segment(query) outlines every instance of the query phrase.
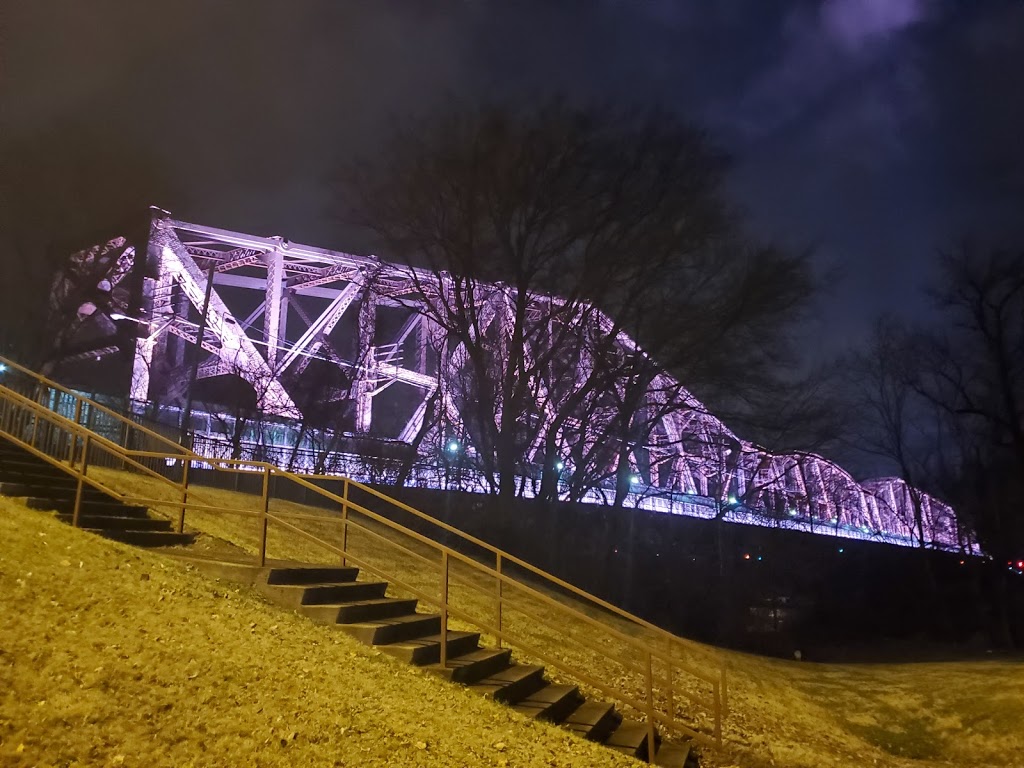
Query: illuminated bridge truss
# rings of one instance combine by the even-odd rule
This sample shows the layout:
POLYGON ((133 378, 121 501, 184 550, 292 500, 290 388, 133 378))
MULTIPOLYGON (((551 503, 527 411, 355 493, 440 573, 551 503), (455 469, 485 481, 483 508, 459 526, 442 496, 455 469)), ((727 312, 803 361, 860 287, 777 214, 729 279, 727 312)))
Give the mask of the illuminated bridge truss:
MULTIPOLYGON (((259 237, 178 221, 159 211, 151 220, 145 269, 135 300, 112 301, 105 314, 138 324, 130 395, 134 400, 181 405, 189 384, 187 347, 196 344, 203 306, 208 307, 196 382, 231 374, 249 381, 261 411, 281 419, 300 420, 309 404, 307 380, 333 370, 337 391, 319 392, 317 408, 334 400, 349 413, 349 431, 408 443, 423 432, 431 433, 418 443, 422 462, 442 461, 451 430, 464 435, 451 381, 465 361, 465 350, 444 342, 444 333, 416 309, 423 287, 439 292, 455 290, 443 276, 360 256, 291 243, 279 237, 259 237), (444 426, 423 428, 429 402, 435 393, 444 426)), ((929 546, 974 551, 949 506, 892 478, 859 483, 836 464, 812 454, 773 455, 737 437, 666 373, 651 383, 647 406, 660 413, 647 444, 631 451, 629 505, 665 511, 913 545, 922 537, 929 546)), ((76 262, 105 262, 102 278, 115 297, 136 266, 135 248, 120 239, 75 255, 76 262)), ((480 332, 500 344, 510 321, 499 301, 480 332)), ((608 501, 608 489, 589 489, 583 501, 608 501)), ((474 487, 472 464, 461 468, 463 487, 474 487)), ((441 475, 418 474, 412 482, 428 483, 441 475)), ((543 463, 540 444, 526 462, 543 463)), ((616 342, 635 351, 631 340, 619 333, 616 342)), ((595 312, 597 326, 607 328, 609 320, 595 312)), ((284 445, 268 455, 284 456, 289 446, 284 445)), ((586 355, 576 355, 577 366, 586 367, 586 355)), ((519 484, 524 495, 531 495, 529 482, 519 484)), ((558 300, 538 295, 537 305, 558 300)), ((97 349, 97 359, 117 346, 97 349)))

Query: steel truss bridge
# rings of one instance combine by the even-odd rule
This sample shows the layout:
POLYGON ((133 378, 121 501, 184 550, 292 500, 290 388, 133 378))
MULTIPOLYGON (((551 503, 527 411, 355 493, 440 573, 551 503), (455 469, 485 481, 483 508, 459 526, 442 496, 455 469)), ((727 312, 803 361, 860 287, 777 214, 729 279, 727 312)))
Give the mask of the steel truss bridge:
MULTIPOLYGON (((422 311, 426 303, 461 289, 452 277, 362 256, 291 243, 280 237, 259 237, 176 220, 154 208, 146 244, 133 244, 121 237, 76 254, 54 292, 56 301, 75 292, 68 282, 85 275, 111 297, 89 321, 113 328, 112 321, 137 325, 130 395, 133 401, 181 406, 191 385, 220 377, 240 377, 251 385, 259 410, 280 424, 302 420, 311 408, 337 407, 346 411, 349 431, 417 445, 421 466, 446 464, 443 484, 440 472, 413 474, 410 483, 448 486, 449 450, 462 452, 461 487, 484 487, 473 467, 472 433, 461 419, 457 385, 468 353, 422 311), (192 377, 186 351, 198 342, 204 352, 192 377)), ((909 545, 924 544, 938 548, 977 551, 948 505, 891 477, 859 483, 838 465, 811 453, 775 455, 737 437, 672 377, 663 371, 651 380, 643 407, 654 415, 645 442, 631 449, 629 506, 909 545)), ((510 327, 506 287, 490 286, 480 334, 499 354, 510 327)), ((574 470, 569 457, 594 446, 585 424, 569 419, 557 436, 567 458, 557 468, 567 475, 574 470)), ((587 333, 613 333, 615 345, 636 354, 639 348, 601 313, 592 309, 587 333)), ((537 432, 542 438, 557 404, 553 382, 537 381, 536 390, 546 396, 537 432)), ((269 454, 282 462, 301 430, 278 430, 269 454)), ((587 354, 566 353, 580 382, 589 375, 587 354)), ((520 467, 544 466, 543 447, 537 439, 520 467)), ((609 490, 597 484, 579 498, 584 501, 608 501, 609 490)), ((86 353, 91 362, 119 349, 107 340, 86 353)), ((205 436, 212 458, 226 458, 211 430, 205 436)), ((530 298, 539 311, 559 299, 540 295, 530 298)), ((537 488, 525 477, 519 492, 530 496, 537 488)), ((354 464, 344 462, 333 469, 352 471, 354 464)), ((608 462, 622 461, 620 453, 610 452, 608 462)), ((606 476, 615 478, 617 466, 608 466, 606 476)))

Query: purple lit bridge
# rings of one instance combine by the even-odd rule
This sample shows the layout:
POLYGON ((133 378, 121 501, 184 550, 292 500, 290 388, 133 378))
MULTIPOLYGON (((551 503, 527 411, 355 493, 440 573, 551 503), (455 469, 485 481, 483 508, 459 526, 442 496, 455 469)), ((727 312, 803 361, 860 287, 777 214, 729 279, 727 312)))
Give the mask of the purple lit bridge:
MULTIPOLYGON (((154 403, 177 414, 193 395, 197 405, 191 422, 196 448, 211 458, 261 458, 302 471, 323 471, 376 480, 358 446, 374 444, 403 448, 415 465, 402 479, 409 484, 494 491, 493 473, 484 468, 472 425, 465 423, 467 350, 434 320, 428 304, 454 296, 465 284, 448 276, 360 256, 178 221, 156 211, 145 246, 118 238, 75 255, 55 291, 56 302, 76 292, 70 282, 83 279, 100 288, 100 298, 79 313, 79 322, 108 339, 76 357, 91 362, 119 350, 108 338, 117 326, 133 325, 134 352, 130 396, 137 411, 152 413, 154 403), (215 381, 247 381, 261 420, 241 425, 239 413, 204 393, 215 381), (199 340, 203 351, 193 375, 190 350, 199 340), (333 409, 344 415, 325 429, 322 414, 333 409), (304 428, 314 410, 321 415, 318 428, 304 428)), ((639 408, 646 416, 644 436, 626 451, 609 450, 608 409, 594 408, 575 417, 556 418, 573 391, 564 384, 566 371, 580 383, 592 375, 593 358, 578 348, 558 354, 560 383, 540 376, 531 385, 538 403, 523 420, 527 441, 516 471, 518 495, 536 496, 552 444, 557 445, 557 496, 586 502, 609 503, 628 471, 626 506, 906 545, 978 551, 948 505, 893 478, 859 482, 836 464, 810 453, 774 455, 736 436, 680 384, 663 371, 651 378, 639 408)), ((478 302, 479 334, 499 356, 512 324, 508 286, 479 284, 471 300, 478 302)), ((606 336, 623 353, 644 353, 593 306, 573 309, 578 339, 606 336)), ((529 298, 530 318, 550 325, 560 298, 540 295, 529 298)), ((544 334, 536 334, 530 354, 542 355, 544 334)))

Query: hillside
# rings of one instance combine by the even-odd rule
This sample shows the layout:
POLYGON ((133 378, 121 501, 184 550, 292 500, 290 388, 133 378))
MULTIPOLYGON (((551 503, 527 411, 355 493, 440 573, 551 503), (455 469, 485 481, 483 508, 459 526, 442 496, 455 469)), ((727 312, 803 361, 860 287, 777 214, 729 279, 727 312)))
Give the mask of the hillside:
POLYGON ((174 561, 77 532, 45 515, 0 497, 0 673, 0 764, 7 766, 386 766, 626 766, 635 762, 546 724, 527 721, 512 711, 405 665, 336 632, 271 606, 253 593, 211 581, 174 561))
MULTIPOLYGON (((424 675, 335 632, 274 608, 246 590, 210 581, 175 561, 94 538, 56 523, 48 516, 0 498, 0 604, 6 618, 0 638, 0 763, 18 765, 110 764, 124 756, 124 764, 382 765, 389 761, 406 765, 627 765, 635 763, 424 675)), ((957 766, 1024 767, 1024 664, 1010 661, 889 665, 823 665, 766 659, 688 643, 692 659, 728 663, 731 712, 725 724, 725 753, 702 752, 704 766, 820 768, 865 765, 895 768, 957 766)), ((193 524, 227 537, 252 552, 252 522, 203 514, 189 515, 193 524)), ((203 489, 196 494, 209 503, 245 504, 237 494, 203 489)), ((292 558, 307 555, 300 540, 276 544, 292 558)), ((204 535, 199 547, 226 552, 224 544, 204 535)), ((382 546, 372 552, 375 560, 389 556, 382 546)), ((404 571, 407 565, 396 559, 387 567, 404 571)))

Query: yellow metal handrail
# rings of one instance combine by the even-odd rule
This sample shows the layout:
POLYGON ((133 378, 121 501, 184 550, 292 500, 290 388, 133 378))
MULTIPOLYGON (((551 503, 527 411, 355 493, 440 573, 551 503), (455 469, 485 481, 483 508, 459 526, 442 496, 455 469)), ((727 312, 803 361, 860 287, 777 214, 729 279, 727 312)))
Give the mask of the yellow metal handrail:
POLYGON ((187 510, 235 514, 258 518, 260 528, 259 565, 267 563, 267 532, 271 522, 382 578, 441 608, 441 661, 446 661, 448 617, 458 618, 518 648, 647 716, 649 748, 653 755, 655 723, 704 742, 721 745, 723 719, 728 707, 724 666, 712 673, 685 663, 677 656, 682 642, 672 634, 522 560, 357 481, 341 477, 342 494, 333 493, 310 480, 325 477, 286 472, 267 462, 206 458, 112 410, 0 356, 6 368, 28 378, 35 389, 33 398, 14 390, 0 379, 0 433, 78 480, 72 521, 77 526, 84 488, 92 486, 126 502, 155 507, 170 507, 177 512, 177 530, 182 532, 187 510), (609 636, 627 649, 633 658, 617 659, 595 642, 565 635, 570 640, 644 677, 642 701, 625 690, 615 688, 543 650, 503 626, 502 613, 506 605, 541 625, 545 619, 526 602, 509 596, 511 589, 609 636), (360 530, 429 563, 431 559, 404 547, 392 538, 373 531, 350 517, 353 512, 434 552, 439 561, 440 593, 435 597, 356 555, 348 545, 349 529, 360 530), (189 500, 189 467, 199 462, 218 471, 262 475, 261 511, 199 504, 189 500), (354 488, 489 554, 495 560, 492 566, 400 524, 350 499, 354 488), (269 511, 271 478, 293 483, 340 507, 340 519, 269 511), (177 500, 151 499, 123 493, 88 475, 91 457, 98 456, 111 467, 142 473, 175 493, 177 500), (463 564, 495 586, 486 588, 475 582, 463 586, 496 601, 496 624, 450 604, 451 562, 463 564), (632 636, 504 572, 510 563, 548 586, 565 591, 655 635, 662 644, 632 636), (714 723, 710 736, 676 718, 674 677, 677 671, 712 687, 710 697, 678 691, 693 702, 709 710, 714 723), (122 426, 120 432, 124 445, 96 433, 80 421, 84 407, 98 411, 122 426), (342 547, 300 528, 296 521, 339 522, 342 530, 342 547), (74 418, 62 415, 45 405, 47 390, 72 397, 74 418), (168 478, 166 468, 180 466, 180 480, 168 478), (131 449, 126 445, 140 442, 158 450, 131 449), (666 668, 664 679, 654 673, 654 662, 666 668), (656 692, 668 699, 664 706, 656 703, 656 692), (163 473, 150 465, 163 464, 163 473))

